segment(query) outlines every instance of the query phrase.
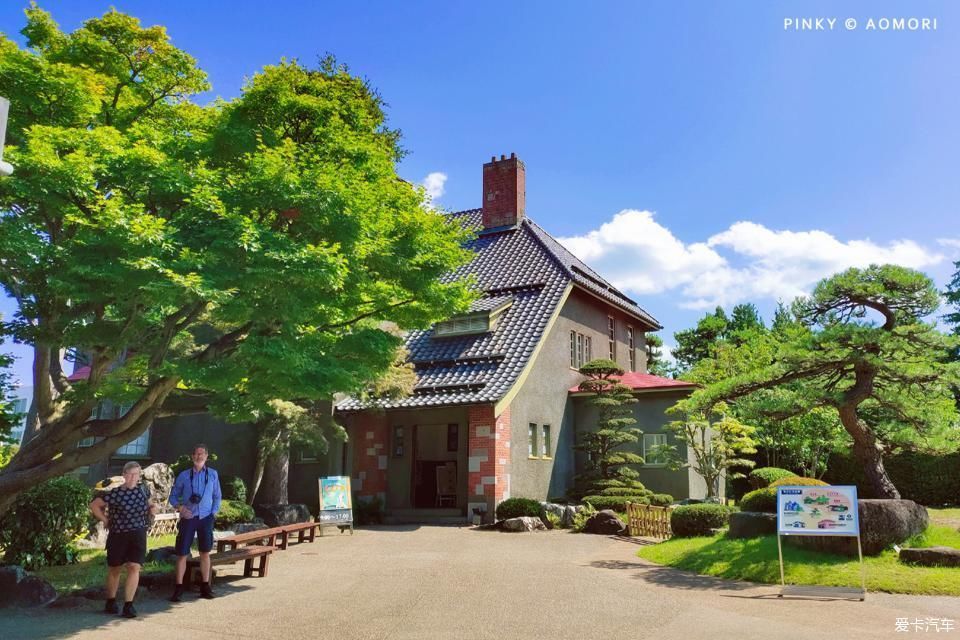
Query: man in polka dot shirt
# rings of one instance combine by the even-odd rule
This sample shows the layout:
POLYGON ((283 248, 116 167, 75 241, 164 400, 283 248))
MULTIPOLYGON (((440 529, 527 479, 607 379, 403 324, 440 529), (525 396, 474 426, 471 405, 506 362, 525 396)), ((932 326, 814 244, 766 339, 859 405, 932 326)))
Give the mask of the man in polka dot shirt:
POLYGON ((89 506, 96 518, 105 524, 109 531, 106 545, 108 570, 106 582, 107 600, 104 612, 114 614, 120 612, 116 600, 121 570, 125 566, 128 571, 124 587, 125 602, 122 615, 131 619, 137 615, 133 603, 139 580, 139 573, 145 559, 147 531, 147 514, 157 514, 158 506, 150 503, 148 490, 140 486, 141 468, 137 462, 130 461, 123 468, 123 484, 94 499, 89 506))

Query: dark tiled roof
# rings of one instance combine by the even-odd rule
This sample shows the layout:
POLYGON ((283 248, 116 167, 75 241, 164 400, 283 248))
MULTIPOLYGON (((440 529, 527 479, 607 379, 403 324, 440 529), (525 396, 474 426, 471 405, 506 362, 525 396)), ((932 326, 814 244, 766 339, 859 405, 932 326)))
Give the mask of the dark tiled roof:
MULTIPOLYGON (((506 394, 516 381, 539 341, 568 284, 572 281, 657 327, 656 321, 564 249, 528 218, 515 228, 483 231, 465 247, 477 255, 471 262, 447 276, 447 280, 473 275, 483 295, 469 308, 471 312, 493 311, 508 303, 509 307, 500 314, 492 331, 479 334, 434 337, 432 329, 411 331, 405 340, 418 379, 413 396, 379 403, 382 408, 431 407, 496 402, 506 394), (578 274, 577 269, 582 269, 586 276, 578 274)), ((450 214, 451 219, 478 230, 481 226, 481 209, 450 214)), ((350 411, 364 408, 356 398, 348 398, 337 405, 338 410, 350 411)))

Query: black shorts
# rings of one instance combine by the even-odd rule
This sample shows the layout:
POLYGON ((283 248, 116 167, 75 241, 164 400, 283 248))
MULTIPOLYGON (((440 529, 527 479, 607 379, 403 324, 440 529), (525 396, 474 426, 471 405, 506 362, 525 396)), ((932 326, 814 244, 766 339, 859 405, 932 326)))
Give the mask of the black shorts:
POLYGON ((119 532, 110 531, 106 544, 108 566, 117 567, 127 563, 136 563, 142 566, 145 561, 147 542, 147 532, 145 528, 136 530, 119 532))

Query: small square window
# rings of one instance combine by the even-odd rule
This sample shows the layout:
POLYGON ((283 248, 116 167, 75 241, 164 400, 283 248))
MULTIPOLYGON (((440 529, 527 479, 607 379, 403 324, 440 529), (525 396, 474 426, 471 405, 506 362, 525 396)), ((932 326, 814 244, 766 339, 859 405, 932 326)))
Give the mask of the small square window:
POLYGON ((394 458, 402 458, 404 455, 404 426, 393 426, 393 444, 392 449, 394 458))
POLYGON ((667 460, 662 451, 656 449, 667 444, 667 434, 643 434, 643 457, 645 465, 661 465, 666 464, 667 460))

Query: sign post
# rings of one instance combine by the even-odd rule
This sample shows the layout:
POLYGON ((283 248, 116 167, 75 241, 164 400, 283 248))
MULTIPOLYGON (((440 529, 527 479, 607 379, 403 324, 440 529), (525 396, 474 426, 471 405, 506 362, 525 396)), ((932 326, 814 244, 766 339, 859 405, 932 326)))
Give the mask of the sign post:
POLYGON ((865 573, 860 534, 856 486, 783 486, 777 488, 777 535, 781 582, 781 598, 785 595, 820 596, 832 596, 843 595, 856 597, 863 602, 866 594, 865 573), (792 585, 786 585, 781 539, 781 535, 826 536, 837 536, 856 537, 861 573, 861 589, 792 585))
POLYGON ((319 477, 320 510, 318 520, 322 524, 319 528, 321 537, 323 537, 323 526, 337 526, 342 534, 344 528, 348 527, 353 535, 353 523, 350 480, 349 476, 319 477))

